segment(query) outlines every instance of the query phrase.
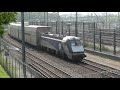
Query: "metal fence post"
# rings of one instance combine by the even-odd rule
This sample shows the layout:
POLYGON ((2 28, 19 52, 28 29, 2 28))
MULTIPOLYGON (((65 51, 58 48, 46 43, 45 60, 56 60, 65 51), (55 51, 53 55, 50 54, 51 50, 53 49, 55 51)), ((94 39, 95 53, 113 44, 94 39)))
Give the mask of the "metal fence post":
POLYGON ((77 37, 78 36, 78 32, 77 23, 78 15, 77 17, 77 13, 76 11, 76 16, 75 27, 75 36, 77 37))
POLYGON ((94 33, 93 31, 94 35, 94 38, 93 36, 94 42, 93 41, 94 46, 94 51, 95 49, 95 31, 96 27, 95 26, 95 21, 94 24, 94 33))
POLYGON ((47 13, 47 27, 48 25, 48 11, 47 13))
POLYGON ((83 48, 85 46, 85 42, 84 33, 84 21, 83 23, 83 48))
POLYGON ((19 63, 19 79, 20 77, 20 61, 19 63))
POLYGON ((58 26, 57 24, 58 28, 57 33, 58 33, 60 37, 60 21, 58 21, 58 26))
POLYGON ((3 68, 4 66, 4 59, 5 61, 4 56, 4 51, 3 54, 3 68))
POLYGON ((44 14, 44 26, 46 21, 45 20, 45 11, 44 14))
POLYGON ((57 33, 57 20, 56 22, 56 35, 57 33))
POLYGON ((63 20, 62 22, 62 36, 63 34, 63 20))
POLYGON ((11 75, 13 79, 13 56, 12 58, 12 75, 11 75))
POLYGON ((114 28, 114 55, 116 55, 116 33, 114 28))
POLYGON ((16 57, 15 59, 15 79, 16 77, 16 57))
POLYGON ((68 25, 69 31, 69 37, 70 35, 70 25, 68 25))
POLYGON ((100 32, 100 53, 101 51, 101 29, 99 30, 100 32))
POLYGON ((12 59, 11 57, 10 64, 10 72, 11 78, 13 78, 12 73, 12 59))
POLYGON ((7 55, 6 58, 6 71, 8 67, 7 66, 7 62, 8 64, 7 59, 7 55))
POLYGON ((3 50, 2 55, 2 64, 3 66, 4 57, 4 53, 3 55, 4 51, 3 50))
POLYGON ((9 69, 8 69, 10 73, 10 63, 11 65, 10 60, 10 54, 9 57, 9 69))

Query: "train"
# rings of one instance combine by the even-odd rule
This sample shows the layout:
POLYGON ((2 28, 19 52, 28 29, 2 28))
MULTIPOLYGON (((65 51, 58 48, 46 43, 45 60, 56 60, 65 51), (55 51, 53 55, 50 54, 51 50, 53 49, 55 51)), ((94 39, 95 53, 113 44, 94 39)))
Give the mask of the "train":
MULTIPOLYGON (((73 61, 82 61, 86 56, 84 52, 84 49, 81 42, 79 37, 71 36, 65 36, 58 34, 52 34, 51 32, 52 28, 51 26, 29 25, 26 24, 24 27, 25 31, 24 36, 25 34, 25 42, 29 44, 38 48, 38 49, 45 50, 51 53, 53 53, 60 56, 64 58, 66 58, 73 61)), ((21 41, 22 40, 21 29, 21 24, 11 23, 8 28, 8 34, 12 37, 21 41)))

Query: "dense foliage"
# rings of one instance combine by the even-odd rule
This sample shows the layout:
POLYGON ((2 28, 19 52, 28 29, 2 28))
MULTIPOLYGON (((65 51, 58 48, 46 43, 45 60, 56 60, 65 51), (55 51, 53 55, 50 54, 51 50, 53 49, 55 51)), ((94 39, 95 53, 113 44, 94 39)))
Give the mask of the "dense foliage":
POLYGON ((6 25, 10 23, 11 22, 12 22, 16 21, 16 17, 17 13, 15 12, 0 12, 0 34, 1 38, 4 32, 4 25, 6 25))

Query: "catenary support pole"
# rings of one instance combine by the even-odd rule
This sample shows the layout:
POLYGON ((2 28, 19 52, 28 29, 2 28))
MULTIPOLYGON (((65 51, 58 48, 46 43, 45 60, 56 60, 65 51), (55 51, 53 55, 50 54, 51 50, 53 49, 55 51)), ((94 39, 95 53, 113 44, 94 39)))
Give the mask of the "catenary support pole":
POLYGON ((95 32, 96 26, 94 21, 94 26, 93 35, 93 39, 94 41, 93 40, 94 49, 95 51, 95 32))
POLYGON ((62 26, 62 36, 63 34, 63 21, 60 23, 62 23, 61 28, 62 26))
POLYGON ((116 55, 116 32, 114 28, 114 55, 116 55))
POLYGON ((84 33, 85 35, 84 31, 85 33, 84 29, 84 25, 85 25, 83 21, 83 45, 85 48, 85 38, 84 33))
POLYGON ((21 12, 21 25, 22 37, 22 60, 24 64, 23 65, 23 73, 25 79, 26 77, 26 68, 25 63, 26 65, 25 54, 25 43, 24 30, 24 12, 21 12))

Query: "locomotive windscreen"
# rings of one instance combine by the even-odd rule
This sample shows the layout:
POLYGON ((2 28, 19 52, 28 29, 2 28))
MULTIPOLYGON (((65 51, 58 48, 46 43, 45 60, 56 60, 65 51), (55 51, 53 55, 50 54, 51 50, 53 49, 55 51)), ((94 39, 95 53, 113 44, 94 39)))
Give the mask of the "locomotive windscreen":
POLYGON ((81 48, 81 44, 80 40, 70 40, 70 44, 71 46, 72 52, 78 52, 85 51, 81 48))

